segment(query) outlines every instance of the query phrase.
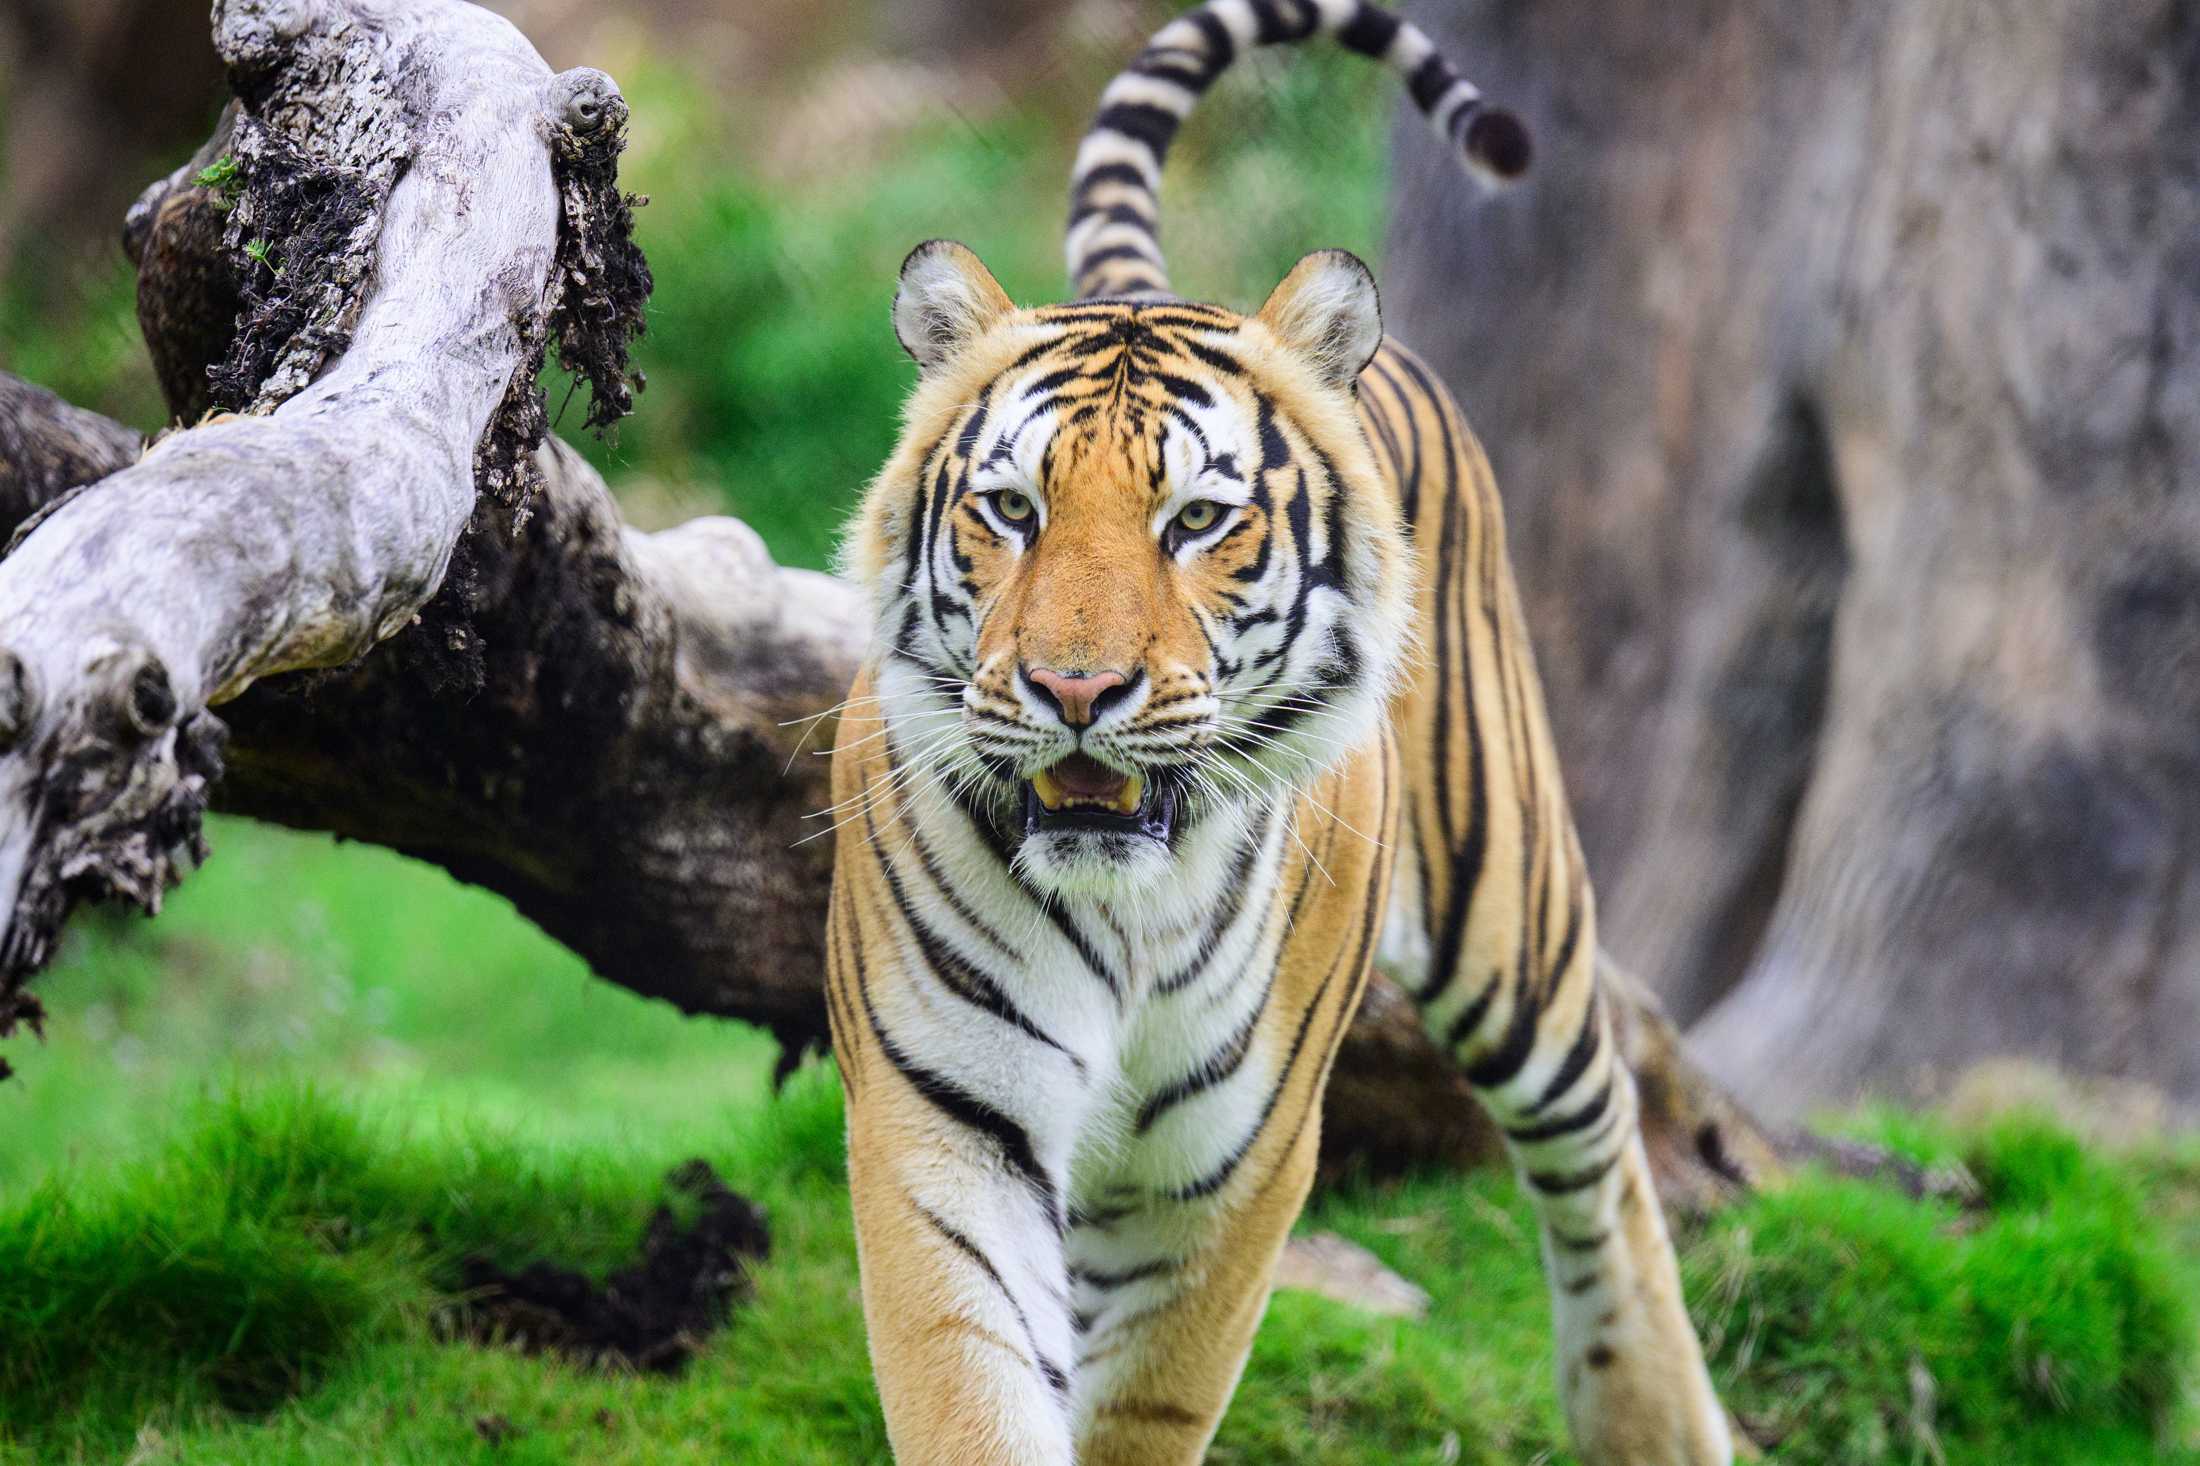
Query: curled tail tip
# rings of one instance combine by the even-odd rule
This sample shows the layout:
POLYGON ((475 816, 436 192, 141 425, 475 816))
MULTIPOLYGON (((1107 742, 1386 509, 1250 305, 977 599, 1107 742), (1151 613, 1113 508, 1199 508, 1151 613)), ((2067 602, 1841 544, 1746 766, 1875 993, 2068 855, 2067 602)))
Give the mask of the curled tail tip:
POLYGON ((1512 111, 1496 107, 1479 108, 1466 128, 1460 145, 1467 165, 1478 176, 1495 186, 1510 185, 1526 173, 1533 160, 1533 142, 1526 124, 1512 111))

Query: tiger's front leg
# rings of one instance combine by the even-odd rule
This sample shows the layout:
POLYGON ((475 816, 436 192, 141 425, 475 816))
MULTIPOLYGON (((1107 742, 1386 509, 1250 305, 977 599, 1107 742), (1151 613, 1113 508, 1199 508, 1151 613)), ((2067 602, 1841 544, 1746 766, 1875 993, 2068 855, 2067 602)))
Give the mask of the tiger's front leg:
POLYGON ((898 1466, 1070 1466, 1075 1459, 1068 1398, 1071 1328, 1061 1275, 1060 1239, 1034 1209, 1032 1193, 1023 1182, 980 1157, 942 1153, 923 1116, 895 1098, 874 1068, 862 1095, 849 1098, 849 1157, 865 1317, 873 1368, 898 1466))
MULTIPOLYGON (((848 1115, 848 1159, 868 1341, 889 1436, 898 1466, 1070 1466, 1074 1459, 1070 1391, 1073 1342, 1066 1283, 1064 1178, 1075 1131, 1085 1109, 1085 1062, 1060 1045, 1042 1045, 965 1000, 976 975, 944 946, 890 860, 897 850, 916 863, 917 836, 898 801, 869 798, 891 775, 847 759, 835 770, 842 799, 860 801, 862 835, 845 838, 836 868, 828 929, 827 999, 848 1115)), ((1102 1034, 1106 1024, 1094 1013, 1081 1029, 1102 1034)))
POLYGON ((1076 1239, 1087 1247, 1149 1260, 1113 1267, 1101 1261, 1071 1268, 1079 1340, 1077 1392, 1081 1466, 1197 1466, 1234 1392, 1268 1299, 1276 1262, 1311 1184, 1315 1166, 1317 1127, 1311 1124, 1255 1162, 1269 1167, 1257 1182, 1189 1228, 1168 1213, 1169 1202, 1110 1221, 1100 1238, 1081 1228, 1076 1239))

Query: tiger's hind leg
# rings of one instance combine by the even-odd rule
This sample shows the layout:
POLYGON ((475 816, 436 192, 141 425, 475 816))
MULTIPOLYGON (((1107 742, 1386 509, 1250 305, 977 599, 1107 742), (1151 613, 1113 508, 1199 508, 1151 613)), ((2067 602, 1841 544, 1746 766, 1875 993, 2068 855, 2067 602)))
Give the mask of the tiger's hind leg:
POLYGON ((1726 1466, 1733 1454, 1724 1412, 1713 1393, 1682 1295, 1677 1266, 1638 1130, 1634 1079, 1613 1048, 1609 1024, 1594 992, 1593 958, 1560 975, 1546 1006, 1525 986, 1515 997, 1512 1016, 1498 1015, 1462 1050, 1478 1093, 1499 1124, 1536 1209, 1553 1308, 1560 1396, 1576 1446, 1589 1466, 1726 1466))
POLYGON ((1419 628, 1429 654, 1395 709, 1406 752, 1407 825, 1387 948, 1410 969, 1398 973, 1498 1124, 1537 1211, 1554 1309, 1559 1390, 1576 1444, 1588 1466, 1727 1466, 1731 1438, 1683 1303, 1677 1268, 1638 1134, 1635 1083, 1616 1051, 1597 990, 1594 905, 1565 794, 1504 546, 1501 511, 1486 461, 1448 396, 1414 359, 1390 345, 1362 377, 1362 411, 1413 520, 1425 567, 1419 628))

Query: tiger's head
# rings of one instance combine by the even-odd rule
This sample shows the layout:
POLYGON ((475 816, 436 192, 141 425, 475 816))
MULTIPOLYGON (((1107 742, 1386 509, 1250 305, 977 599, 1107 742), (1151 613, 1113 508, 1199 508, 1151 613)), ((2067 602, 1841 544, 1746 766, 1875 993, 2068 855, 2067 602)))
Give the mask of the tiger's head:
POLYGON ((941 240, 917 248, 902 267, 894 327, 921 370, 897 449, 874 482, 844 550, 844 570, 869 588, 875 612, 874 686, 901 766, 948 792, 1013 844, 1017 870, 1039 890, 1132 895, 1168 879, 1185 835, 1203 822, 1251 823, 1372 736, 1405 656, 1411 595, 1410 548, 1357 416, 1354 383, 1383 337, 1375 286, 1364 264, 1340 250, 1303 258, 1253 316, 1158 297, 1019 309, 969 249, 941 240))

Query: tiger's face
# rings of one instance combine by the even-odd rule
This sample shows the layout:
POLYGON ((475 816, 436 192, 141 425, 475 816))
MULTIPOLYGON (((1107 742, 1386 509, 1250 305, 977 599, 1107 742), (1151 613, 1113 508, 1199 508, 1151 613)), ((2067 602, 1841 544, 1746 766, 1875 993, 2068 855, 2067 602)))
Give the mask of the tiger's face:
POLYGON ((1017 870, 1040 890, 1132 895, 1171 877, 1188 831, 1205 821, 1250 822, 1370 737, 1403 660, 1411 586, 1408 547, 1359 425, 1351 384, 1382 338, 1374 290, 1364 265, 1339 251, 1307 257, 1253 317, 1170 300, 1094 302, 1018 311, 969 250, 935 241, 904 264, 895 327, 922 370, 899 447, 873 485, 847 551, 847 568, 875 598, 879 705, 909 780, 937 785, 1013 843, 1017 870))

